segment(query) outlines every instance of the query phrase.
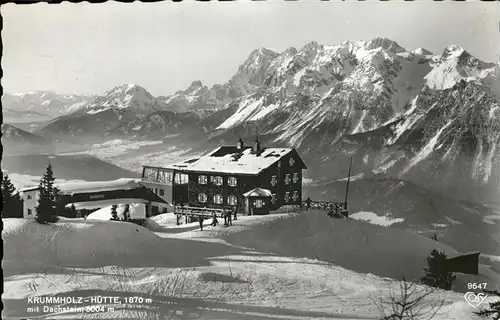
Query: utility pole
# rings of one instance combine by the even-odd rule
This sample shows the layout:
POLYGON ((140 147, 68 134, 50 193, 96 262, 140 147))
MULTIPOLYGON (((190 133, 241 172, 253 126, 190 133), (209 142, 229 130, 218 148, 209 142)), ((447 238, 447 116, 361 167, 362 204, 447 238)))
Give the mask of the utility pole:
POLYGON ((346 190, 344 206, 345 206, 345 210, 347 210, 347 203, 349 187, 351 173, 352 163, 352 155, 350 158, 350 162, 348 176, 346 190))

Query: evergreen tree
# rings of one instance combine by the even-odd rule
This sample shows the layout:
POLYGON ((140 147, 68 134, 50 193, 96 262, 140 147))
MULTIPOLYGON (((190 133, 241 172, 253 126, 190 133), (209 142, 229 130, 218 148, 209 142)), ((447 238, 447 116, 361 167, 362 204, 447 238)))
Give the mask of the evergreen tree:
POLYGON ((424 268, 425 272, 425 276, 421 278, 422 283, 426 284, 426 285, 446 290, 450 290, 453 282, 457 277, 454 275, 445 268, 445 261, 447 256, 444 252, 440 252, 435 249, 431 252, 431 255, 427 258, 428 268, 424 268))
POLYGON ((14 218, 23 218, 23 201, 20 196, 7 174, 3 175, 2 173, 1 180, 2 202, 2 217, 5 218, 9 217, 14 218))
MULTIPOLYGON (((480 311, 474 313, 482 317, 487 317, 491 316, 493 320, 500 320, 500 300, 497 301, 489 303, 489 307, 488 309, 484 309, 480 311)), ((484 292, 490 296, 495 296, 500 297, 500 291, 486 291, 484 292)))
POLYGON ((42 177, 40 181, 39 188, 39 196, 38 205, 36 208, 36 220, 40 223, 46 224, 55 222, 58 220, 57 215, 57 211, 59 208, 58 202, 57 200, 61 193, 59 189, 55 185, 55 179, 52 168, 50 162, 45 173, 42 177))

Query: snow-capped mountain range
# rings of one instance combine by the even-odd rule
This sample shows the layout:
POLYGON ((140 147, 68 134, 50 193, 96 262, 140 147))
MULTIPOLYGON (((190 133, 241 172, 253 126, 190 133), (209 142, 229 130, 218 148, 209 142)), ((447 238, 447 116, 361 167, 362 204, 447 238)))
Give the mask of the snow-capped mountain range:
POLYGON ((2 108, 19 112, 31 112, 39 114, 45 117, 57 117, 57 116, 69 114, 76 111, 85 105, 93 101, 96 97, 92 96, 87 96, 68 94, 60 94, 50 91, 38 91, 34 92, 14 94, 4 93, 2 97, 2 108))
POLYGON ((77 136, 93 134, 99 137, 117 135, 140 138, 157 138, 177 133, 199 136, 197 143, 204 149, 221 142, 230 143, 238 136, 258 133, 268 145, 289 145, 298 148, 309 165, 311 175, 325 178, 342 178, 349 155, 355 156, 357 170, 369 175, 391 175, 457 194, 467 193, 472 182, 483 195, 486 187, 493 187, 496 197, 500 191, 500 153, 497 146, 500 142, 500 63, 486 63, 473 56, 463 48, 451 45, 436 55, 423 48, 408 50, 388 38, 377 38, 367 41, 346 41, 336 45, 322 45, 312 41, 299 49, 289 48, 280 53, 264 48, 254 50, 226 83, 208 87, 196 80, 185 90, 178 91, 172 95, 155 98, 144 89, 135 85, 119 86, 86 103, 55 119, 40 131, 41 135, 77 136))
POLYGON ((140 86, 132 84, 126 84, 114 88, 108 91, 102 96, 97 97, 91 104, 88 104, 79 109, 80 113, 84 112, 87 114, 96 114, 113 109, 117 110, 124 109, 140 114, 146 115, 154 112, 168 110, 168 106, 151 95, 147 90, 140 86))

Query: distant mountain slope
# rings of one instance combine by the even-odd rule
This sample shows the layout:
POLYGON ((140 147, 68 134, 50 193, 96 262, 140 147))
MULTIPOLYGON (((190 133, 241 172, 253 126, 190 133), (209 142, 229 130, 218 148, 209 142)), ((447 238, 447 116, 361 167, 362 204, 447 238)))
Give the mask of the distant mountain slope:
POLYGON ((45 121, 22 122, 10 122, 4 121, 4 124, 9 124, 15 127, 28 132, 33 133, 40 128, 41 128, 48 124, 51 120, 47 120, 45 121))
POLYGON ((40 112, 27 110, 20 110, 8 109, 2 108, 3 123, 17 123, 36 122, 47 121, 53 118, 50 115, 44 114, 40 112))
POLYGON ((2 134, 2 138, 8 141, 17 142, 19 143, 23 142, 27 142, 37 144, 44 144, 49 142, 47 140, 39 136, 23 130, 11 125, 7 124, 2 124, 1 127, 2 134))
POLYGON ((96 98, 94 102, 86 105, 75 112, 55 119, 51 123, 37 131, 40 135, 57 138, 64 138, 65 136, 76 137, 93 137, 102 138, 105 133, 112 131, 121 125, 132 122, 154 112, 169 110, 169 107, 155 98, 142 87, 135 85, 122 85, 106 92, 104 96, 96 98))
MULTIPOLYGON (((458 201, 438 194, 405 181, 380 177, 368 178, 358 178, 353 179, 350 184, 348 198, 349 210, 351 214, 362 211, 373 212, 380 216, 386 216, 392 219, 402 218, 405 222, 393 224, 391 227, 414 231, 429 236, 436 234, 439 240, 461 251, 479 250, 483 252, 496 255, 500 254, 500 237, 498 237, 498 229, 500 225, 500 207, 496 208, 464 201, 458 201)), ((312 199, 328 201, 344 201, 346 186, 346 180, 304 186, 304 197, 310 196, 312 199)))
POLYGON ((158 111, 150 114, 146 116, 120 125, 114 129, 107 132, 108 135, 113 136, 122 136, 136 138, 162 139, 169 135, 183 134, 187 136, 200 134, 204 131, 199 125, 200 119, 196 114, 188 112, 181 113, 177 113, 170 111, 158 111))
MULTIPOLYGON (((40 113, 48 116, 52 118, 74 112, 88 103, 93 101, 95 97, 91 96, 57 94, 57 93, 50 91, 39 91, 34 92, 15 94, 4 93, 2 97, 2 104, 3 110, 13 110, 16 112, 21 112, 40 113)), ((34 121, 30 119, 29 121, 34 121)))
POLYGON ((84 138, 92 138, 98 141, 103 139, 105 133, 114 129, 123 123, 133 121, 142 116, 128 109, 112 109, 110 108, 101 112, 88 114, 88 113, 80 111, 69 115, 56 118, 45 126, 37 130, 36 133, 48 138, 63 140, 68 140, 84 138))
POLYGON ((121 178, 140 178, 140 174, 126 170, 92 156, 88 155, 64 155, 66 156, 43 154, 31 154, 15 156, 4 155, 2 162, 2 169, 7 170, 8 172, 39 176, 44 173, 49 162, 52 164, 55 177, 59 179, 74 180, 99 181, 113 180, 121 178))
POLYGON ((37 151, 40 152, 44 151, 47 152, 51 150, 51 142, 47 140, 40 136, 31 133, 8 124, 1 124, 2 137, 1 139, 4 150, 4 154, 15 154, 32 153, 37 151))

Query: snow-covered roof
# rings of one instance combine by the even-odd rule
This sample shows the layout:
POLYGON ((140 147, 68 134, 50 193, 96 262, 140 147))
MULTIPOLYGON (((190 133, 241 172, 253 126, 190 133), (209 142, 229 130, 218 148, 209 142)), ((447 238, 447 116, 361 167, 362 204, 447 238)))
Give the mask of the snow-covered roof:
MULTIPOLYGON (((121 178, 123 179, 119 179, 110 181, 74 182, 58 183, 54 184, 60 189, 62 193, 68 194, 75 193, 96 192, 100 192, 116 190, 128 190, 137 188, 141 186, 138 179, 121 178)), ((22 192, 36 190, 40 187, 36 186, 36 187, 25 188, 20 190, 22 192)))
POLYGON ((20 192, 27 192, 37 190, 39 189, 39 186, 31 186, 33 187, 28 187, 20 189, 20 192))
POLYGON ((271 191, 267 189, 257 188, 255 188, 243 194, 244 197, 271 197, 272 195, 271 191))
POLYGON ((77 210, 86 209, 95 209, 102 208, 114 205, 139 204, 146 204, 150 201, 147 200, 134 198, 127 199, 111 199, 95 201, 80 202, 70 203, 65 206, 69 209, 73 204, 77 210))
POLYGON ((269 167, 278 161, 284 156, 295 150, 291 148, 264 148, 262 152, 258 155, 253 153, 251 148, 246 148, 240 153, 236 147, 225 146, 221 146, 207 155, 200 158, 173 164, 166 168, 181 170, 201 172, 234 173, 254 175, 258 174, 263 170, 269 167))

